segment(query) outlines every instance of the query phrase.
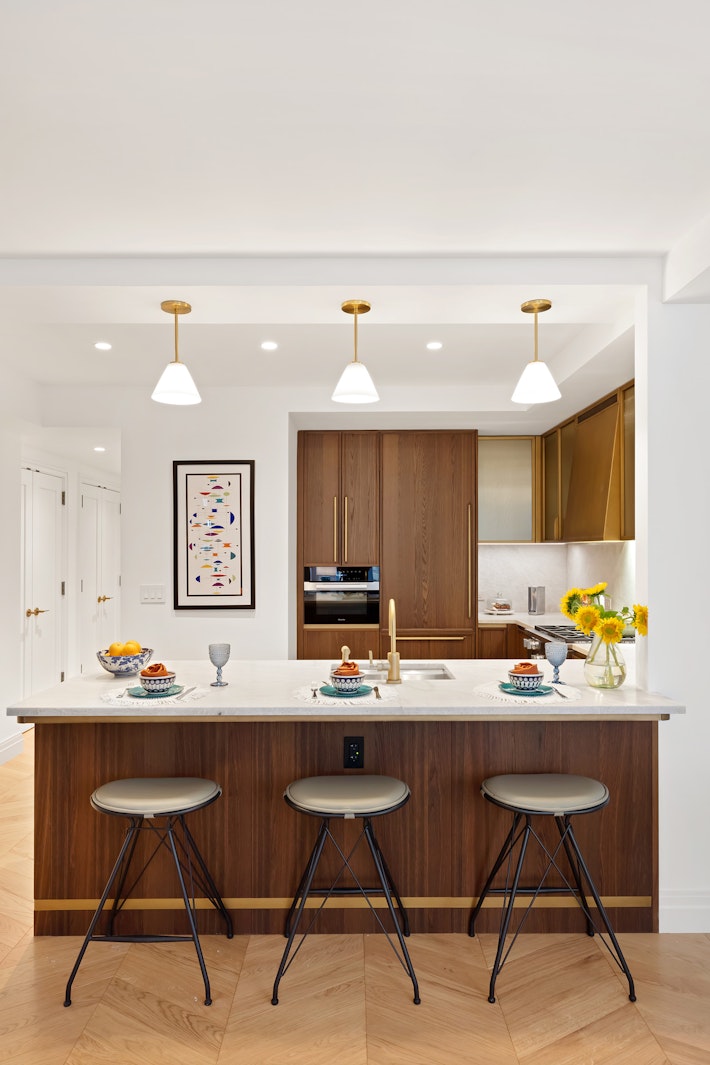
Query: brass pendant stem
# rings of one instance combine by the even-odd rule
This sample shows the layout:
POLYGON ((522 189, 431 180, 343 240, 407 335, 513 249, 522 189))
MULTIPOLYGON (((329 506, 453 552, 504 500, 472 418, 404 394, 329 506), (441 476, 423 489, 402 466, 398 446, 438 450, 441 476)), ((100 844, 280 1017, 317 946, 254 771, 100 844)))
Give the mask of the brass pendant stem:
POLYGON ((358 362, 358 315, 356 311, 354 314, 354 362, 358 362))
POLYGON ((538 361, 538 311, 536 310, 534 314, 534 361, 538 361))
MULTIPOLYGON (((178 315, 175 311, 174 318, 174 347, 175 353, 174 358, 174 362, 179 362, 178 347, 178 315)), ((536 316, 536 322, 537 320, 537 314, 536 316)))

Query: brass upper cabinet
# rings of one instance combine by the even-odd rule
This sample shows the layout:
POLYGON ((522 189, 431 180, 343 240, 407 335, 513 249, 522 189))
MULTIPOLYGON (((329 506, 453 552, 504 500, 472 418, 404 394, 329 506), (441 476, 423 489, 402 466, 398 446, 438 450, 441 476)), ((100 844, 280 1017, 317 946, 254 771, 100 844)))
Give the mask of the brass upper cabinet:
POLYGON ((303 565, 379 565, 379 434, 371 432, 327 432, 310 431, 298 433, 299 515, 303 565))
MULTIPOLYGON (((471 654, 476 617, 476 496, 475 492, 476 434, 470 431, 383 432, 382 437, 382 546, 381 573, 382 599, 381 632, 386 632, 388 598, 396 599, 397 632, 411 641, 427 639, 436 641, 438 654, 458 658, 442 641, 466 641, 467 654, 471 654)), ((406 645, 401 650, 404 657, 411 657, 406 645)))
POLYGON ((578 415, 569 491, 564 523, 564 538, 569 541, 620 539, 622 518, 622 487, 620 406, 618 396, 614 394, 578 415))
POLYGON ((536 489, 538 438, 527 436, 499 437, 478 436, 477 492, 478 496, 478 542, 534 542, 537 538, 537 507, 538 493, 536 489))
POLYGON ((566 513, 576 430, 576 420, 572 419, 542 436, 543 494, 543 540, 552 542, 564 540, 566 536, 564 517, 566 513))

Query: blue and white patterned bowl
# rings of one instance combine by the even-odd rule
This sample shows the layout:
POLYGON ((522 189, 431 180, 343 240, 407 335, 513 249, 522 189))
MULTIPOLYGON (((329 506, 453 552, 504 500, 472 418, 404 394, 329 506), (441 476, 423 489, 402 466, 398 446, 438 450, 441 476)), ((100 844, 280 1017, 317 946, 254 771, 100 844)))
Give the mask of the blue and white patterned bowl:
POLYGON ((528 691, 537 689, 541 684, 543 677, 542 672, 534 673, 517 673, 509 671, 509 679, 512 686, 521 691, 528 691))
POLYGON ((117 676, 123 676, 137 673, 147 665, 153 654, 153 648, 144 648, 139 654, 123 656, 110 656, 107 650, 97 652, 97 659, 106 671, 117 676))
POLYGON ((332 685, 338 692, 347 693, 357 692, 362 684, 362 674, 356 674, 340 675, 331 671, 331 681, 332 685))
POLYGON ((176 675, 173 671, 166 675, 158 676, 149 676, 139 675, 139 679, 140 683, 145 690, 150 693, 162 693, 167 691, 174 685, 176 675))

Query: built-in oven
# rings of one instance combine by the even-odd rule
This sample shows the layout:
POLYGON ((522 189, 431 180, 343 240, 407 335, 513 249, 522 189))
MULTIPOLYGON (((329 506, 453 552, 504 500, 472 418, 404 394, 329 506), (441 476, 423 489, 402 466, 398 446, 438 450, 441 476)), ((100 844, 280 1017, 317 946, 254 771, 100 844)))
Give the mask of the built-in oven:
POLYGON ((337 625, 380 624, 380 572, 378 566, 362 567, 336 566, 311 566, 304 569, 304 625, 337 625))

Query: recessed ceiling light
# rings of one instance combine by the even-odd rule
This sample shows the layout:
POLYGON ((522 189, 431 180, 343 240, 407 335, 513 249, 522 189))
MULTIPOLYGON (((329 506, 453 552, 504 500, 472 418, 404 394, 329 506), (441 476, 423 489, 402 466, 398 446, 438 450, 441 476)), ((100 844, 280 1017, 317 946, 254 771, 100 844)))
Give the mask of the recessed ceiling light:
POLYGON ((94 347, 98 350, 102 351, 106 351, 111 350, 112 346, 109 342, 100 341, 95 343, 94 347))
POLYGON ((96 452, 105 452, 106 448, 101 446, 97 446, 92 449, 96 452))
POLYGON ((278 344, 273 341, 265 341, 260 344, 262 350, 268 351, 272 351, 278 349, 278 344))
POLYGON ((431 341, 426 344, 427 350, 434 351, 442 349, 443 345, 440 341, 431 341))

